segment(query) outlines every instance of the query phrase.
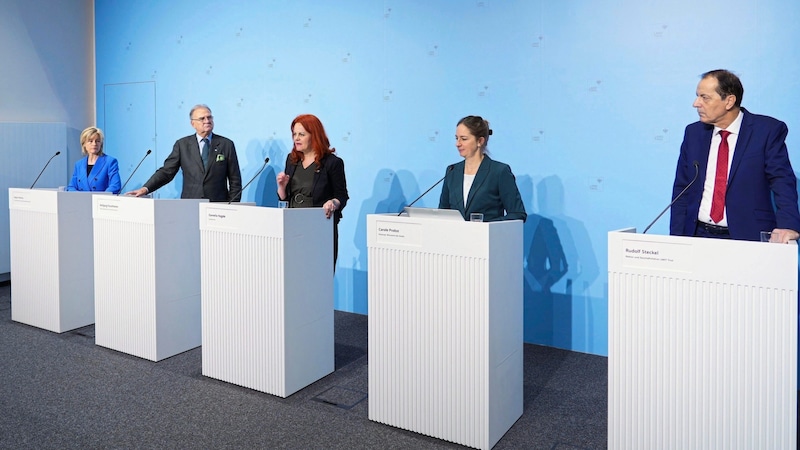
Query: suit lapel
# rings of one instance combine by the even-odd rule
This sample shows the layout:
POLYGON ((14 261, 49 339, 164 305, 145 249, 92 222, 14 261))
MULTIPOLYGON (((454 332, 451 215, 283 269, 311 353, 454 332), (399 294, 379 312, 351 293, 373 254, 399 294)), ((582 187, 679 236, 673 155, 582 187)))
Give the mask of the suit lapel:
POLYGON ((216 136, 212 132, 212 136, 209 143, 209 153, 207 166, 205 168, 205 176, 208 177, 219 152, 219 141, 216 136))
POLYGON ((704 186, 709 160, 711 143, 714 127, 710 125, 704 125, 701 132, 697 134, 695 139, 699 141, 695 146, 697 148, 697 152, 694 156, 688 160, 697 160, 699 164, 698 169, 698 178, 695 185, 700 188, 700 193, 702 196, 702 187, 704 186))
MULTIPOLYGON (((491 160, 489 157, 484 155, 484 157, 475 176, 475 178, 470 188, 468 195, 467 201, 465 207, 465 212, 468 211, 475 196, 477 191, 479 190, 481 186, 486 180, 488 176, 490 170, 491 160)), ((463 179, 462 182, 463 185, 463 179)))
POLYGON ((752 136, 752 123, 750 114, 742 107, 743 114, 744 114, 740 128, 739 137, 738 135, 736 145, 733 150, 734 152, 728 177, 728 185, 730 185, 739 166, 747 151, 749 141, 752 136))
POLYGON ((451 195, 455 195, 457 206, 462 215, 465 213, 465 204, 463 194, 464 172, 465 166, 465 162, 462 161, 455 166, 453 170, 452 186, 449 186, 452 193, 451 195))
MULTIPOLYGON (((100 155, 96 161, 88 175, 86 177, 86 185, 85 187, 87 191, 92 191, 92 181, 100 172, 105 164, 105 155, 100 155)), ((88 156, 85 161, 84 174, 88 166, 88 156)))
MULTIPOLYGON (((89 181, 90 180, 97 176, 105 165, 105 159, 106 161, 105 155, 99 156, 94 165, 88 176, 89 181)), ((87 166, 88 164, 88 158, 87 160, 87 166)))
POLYGON ((286 167, 286 173, 289 177, 291 182, 291 178, 293 177, 297 167, 299 163, 289 163, 286 167))
POLYGON ((201 173, 205 173, 205 168, 203 165, 201 153, 200 146, 197 139, 198 138, 197 134, 191 136, 188 146, 190 154, 189 157, 191 161, 193 161, 201 172, 201 173))
POLYGON ((315 190, 318 182, 320 178, 321 174, 324 169, 324 164, 327 158, 327 155, 321 158, 319 165, 315 171, 311 190, 312 196, 312 202, 315 195, 315 190))
POLYGON ((89 177, 88 175, 84 177, 84 174, 86 174, 88 169, 88 156, 80 160, 80 164, 78 181, 78 185, 85 190, 89 190, 89 177))

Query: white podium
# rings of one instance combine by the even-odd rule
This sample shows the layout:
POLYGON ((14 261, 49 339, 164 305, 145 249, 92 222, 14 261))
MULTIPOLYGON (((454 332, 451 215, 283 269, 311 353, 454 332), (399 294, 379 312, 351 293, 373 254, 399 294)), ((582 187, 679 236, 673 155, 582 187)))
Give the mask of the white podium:
POLYGON ((633 230, 611 231, 608 236, 609 304, 608 445, 610 449, 658 448, 663 449, 795 449, 797 418, 797 295, 798 247, 794 245, 684 237, 634 234, 633 230))
POLYGON ((12 280, 12 320, 59 333, 89 325, 94 323, 94 272, 92 221, 92 193, 82 192, 61 192, 54 189, 26 189, 10 188, 9 196, 11 276, 12 280))
POLYGON ((367 215, 369 340, 369 419, 375 421, 476 448, 491 448, 523 414, 523 294, 522 221, 485 223, 378 215, 367 215))
POLYGON ((200 242, 197 210, 199 204, 208 200, 184 199, 155 199, 120 196, 94 196, 93 201, 95 277, 95 344, 153 361, 158 361, 199 346, 201 342, 200 301, 200 242))
POLYGON ((231 204, 200 204, 199 211, 201 242, 202 303, 202 373, 206 376, 285 398, 334 371, 333 274, 333 221, 325 219, 322 208, 283 209, 231 204))
MULTIPOLYGON (((8 155, 24 154, 24 164, 5 164, 0 167, 0 190, 29 186, 35 181, 36 188, 54 188, 65 182, 72 173, 72 165, 68 165, 67 127, 65 123, 50 122, 46 123, 18 123, 2 121, 0 125, 0 154, 8 155), (54 157, 55 151, 61 151, 64 155, 54 157)), ((9 281, 11 269, 10 244, 10 217, 6 214, 10 213, 10 204, 6 203, 6 198, 0 197, 0 281, 9 281)), ((77 139, 70 139, 71 144, 77 144, 77 139)))

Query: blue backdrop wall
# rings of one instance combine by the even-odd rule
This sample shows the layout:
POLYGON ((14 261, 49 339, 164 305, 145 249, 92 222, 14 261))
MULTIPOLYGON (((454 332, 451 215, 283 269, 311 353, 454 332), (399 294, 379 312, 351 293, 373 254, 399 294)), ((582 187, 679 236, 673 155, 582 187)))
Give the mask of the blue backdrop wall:
MULTIPOLYGON (((800 41, 800 4, 790 0, 671 1, 611 0, 545 0, 311 1, 154 0, 146 1, 96 0, 97 123, 106 133, 106 152, 119 158, 124 181, 148 149, 154 150, 125 189, 138 188, 163 162, 176 139, 193 133, 188 116, 191 105, 204 102, 213 109, 217 132, 236 141, 244 180, 252 178, 268 155, 271 164, 244 193, 244 200, 267 206, 276 205, 275 179, 291 146, 290 122, 300 112, 320 116, 338 154, 344 159, 351 198, 340 226, 340 254, 335 280, 335 308, 367 314, 365 215, 398 211, 442 176, 447 165, 459 160, 453 137, 457 120, 468 114, 483 115, 495 131, 488 145, 493 158, 511 164, 530 217, 525 226, 525 341, 607 356, 607 231, 632 226, 643 229, 669 201, 674 167, 684 127, 698 118, 691 106, 700 73, 723 67, 738 72, 745 86, 744 105, 752 112, 773 115, 796 127, 800 66, 795 59, 800 41)), ((163 198, 180 197, 180 177, 156 193, 163 198)), ((435 188, 419 204, 435 208, 440 190, 435 188)), ((788 140, 795 167, 799 167, 796 133, 788 140)), ((650 233, 668 233, 667 216, 654 226, 650 233)))

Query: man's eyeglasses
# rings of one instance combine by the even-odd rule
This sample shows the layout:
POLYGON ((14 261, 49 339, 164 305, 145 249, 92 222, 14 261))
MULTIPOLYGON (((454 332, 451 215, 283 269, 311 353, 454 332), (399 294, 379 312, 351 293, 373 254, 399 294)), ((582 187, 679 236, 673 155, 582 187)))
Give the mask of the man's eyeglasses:
POLYGON ((197 121, 204 122, 207 120, 210 122, 213 121, 213 115, 208 115, 210 116, 206 116, 197 118, 190 119, 193 121, 197 121))

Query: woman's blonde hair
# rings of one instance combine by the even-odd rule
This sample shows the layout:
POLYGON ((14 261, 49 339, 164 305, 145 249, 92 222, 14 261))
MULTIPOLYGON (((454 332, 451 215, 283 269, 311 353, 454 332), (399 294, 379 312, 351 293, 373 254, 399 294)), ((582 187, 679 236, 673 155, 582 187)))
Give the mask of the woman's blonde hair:
POLYGON ((81 133, 80 138, 81 150, 83 155, 87 155, 88 153, 85 148, 85 143, 95 136, 99 136, 100 142, 100 155, 104 154, 103 153, 104 134, 99 128, 93 127, 88 127, 81 133))

